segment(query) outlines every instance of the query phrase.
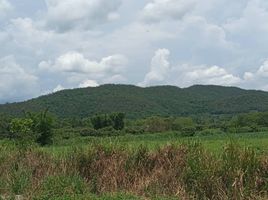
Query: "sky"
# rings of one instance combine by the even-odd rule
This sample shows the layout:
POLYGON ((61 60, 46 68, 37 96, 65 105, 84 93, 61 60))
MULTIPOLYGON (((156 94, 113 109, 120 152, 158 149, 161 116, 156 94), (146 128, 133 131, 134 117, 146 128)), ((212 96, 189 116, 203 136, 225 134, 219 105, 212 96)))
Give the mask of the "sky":
POLYGON ((95 87, 106 83, 134 84, 142 87, 158 85, 175 85, 179 87, 188 87, 195 84, 234 86, 249 89, 268 90, 268 0, 145 0, 141 1, 131 0, 10 0, 0 0, 0 103, 20 101, 66 89, 72 88, 95 87))

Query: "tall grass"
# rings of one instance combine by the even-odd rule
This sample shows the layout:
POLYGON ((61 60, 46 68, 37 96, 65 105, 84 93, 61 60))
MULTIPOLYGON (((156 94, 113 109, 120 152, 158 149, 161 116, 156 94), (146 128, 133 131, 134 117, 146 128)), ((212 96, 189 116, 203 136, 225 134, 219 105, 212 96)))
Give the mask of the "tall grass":
POLYGON ((217 200, 230 199, 258 199, 267 197, 268 185, 268 157, 263 155, 259 155, 249 148, 240 148, 236 143, 231 142, 225 146, 221 155, 217 156, 206 151, 201 144, 194 142, 189 144, 177 146, 171 145, 160 148, 154 151, 150 151, 144 146, 132 150, 110 146, 106 147, 97 145, 90 148, 75 148, 71 149, 61 157, 55 157, 37 148, 31 149, 26 152, 22 155, 15 150, 2 147, 0 154, 0 194, 6 198, 11 198, 17 195, 23 195, 25 199, 45 200, 46 199, 80 199, 81 196, 91 194, 100 195, 110 193, 128 193, 149 199, 157 197, 172 197, 182 199, 213 199, 217 200))

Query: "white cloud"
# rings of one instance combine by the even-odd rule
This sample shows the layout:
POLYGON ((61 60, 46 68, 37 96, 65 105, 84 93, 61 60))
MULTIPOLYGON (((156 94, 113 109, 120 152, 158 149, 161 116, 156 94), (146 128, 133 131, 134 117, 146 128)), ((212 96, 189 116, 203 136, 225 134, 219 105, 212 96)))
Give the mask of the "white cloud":
POLYGON ((144 81, 138 85, 143 86, 165 84, 174 84, 183 87, 189 86, 195 84, 203 84, 224 85, 228 86, 231 85, 239 85, 243 80, 239 77, 227 72, 224 68, 217 66, 208 66, 202 65, 198 66, 194 65, 184 64, 176 66, 170 66, 169 57, 170 51, 166 49, 160 49, 156 51, 151 63, 150 72, 146 74, 144 81))
POLYGON ((97 25, 104 23, 108 21, 115 20, 119 18, 119 14, 116 12, 121 4, 121 0, 72 0, 46 0, 47 7, 48 11, 47 16, 47 20, 48 26, 53 28, 60 32, 68 31, 69 30, 78 28, 79 29, 89 29, 97 25))
POLYGON ((122 55, 113 55, 106 57, 102 58, 99 62, 95 60, 91 60, 87 58, 82 54, 77 52, 69 52, 60 56, 54 61, 44 61, 40 62, 39 66, 40 74, 51 74, 46 77, 50 78, 52 74, 62 78, 61 79, 62 83, 66 88, 73 88, 79 86, 79 87, 96 86, 100 83, 107 83, 108 80, 114 82, 120 78, 123 79, 122 73, 125 71, 128 61, 126 57, 122 55))
POLYGON ((158 84, 163 82, 168 74, 170 69, 170 64, 168 60, 170 53, 168 49, 160 49, 156 51, 154 56, 151 61, 150 72, 147 74, 146 75, 144 81, 138 85, 145 86, 153 84, 158 84))
POLYGON ((268 79, 268 59, 263 62, 263 64, 254 72, 245 72, 244 75, 244 79, 245 81, 244 86, 248 88, 255 89, 257 89, 268 90, 267 77, 268 79))
POLYGON ((62 55, 57 58, 54 64, 51 65, 51 61, 43 61, 39 64, 39 68, 43 70, 53 71, 56 72, 77 73, 85 73, 94 75, 101 75, 107 73, 117 73, 123 71, 128 62, 126 57, 122 55, 114 55, 102 58, 100 62, 99 62, 85 58, 83 54, 76 52, 69 52, 67 53, 62 55))
MULTIPOLYGON (((197 83, 210 84, 236 85, 244 88, 261 89, 267 88, 268 82, 267 63, 263 61, 268 57, 268 4, 267 0, 206 0, 202 1, 192 0, 150 0, 142 1, 120 0, 54 0, 36 1, 32 0, 23 2, 7 0, 0 0, 0 18, 1 28, 0 33, 0 58, 9 55, 14 55, 19 66, 29 75, 37 70, 38 63, 41 70, 31 76, 38 76, 42 91, 52 91, 58 84, 66 88, 75 88, 87 80, 95 80, 98 84, 109 83, 121 83, 134 84, 142 81, 142 85, 169 84, 174 84, 182 87, 197 83), (157 56, 152 60, 154 51, 163 47, 168 48, 157 56), (145 66, 151 61, 151 65, 146 70, 145 66), (173 56, 169 56, 167 51, 171 51, 173 56), (1 13, 5 19, 1 21, 1 13), (141 80, 142 75, 147 76, 141 80)), ((10 90, 13 96, 18 96, 10 90)), ((5 95, 12 100, 11 95, 5 95)))
POLYGON ((65 89, 67 88, 65 88, 61 85, 60 84, 58 85, 53 89, 53 93, 64 90, 65 89))
POLYGON ((222 85, 228 86, 235 85, 241 83, 242 79, 232 74, 227 72, 225 69, 218 66, 210 66, 212 67, 204 66, 197 66, 191 71, 185 72, 185 74, 183 74, 184 80, 189 80, 187 81, 189 85, 194 84, 203 84, 222 85))
POLYGON ((245 81, 250 81, 254 79, 254 74, 250 72, 245 72, 243 77, 245 81))
POLYGON ((6 13, 13 9, 13 7, 9 1, 7 0, 0 0, 0 17, 6 16, 5 15, 6 13))
POLYGON ((149 3, 143 8, 142 15, 143 20, 147 21, 148 22, 158 22, 167 19, 179 19, 181 18, 191 10, 192 10, 196 2, 196 0, 186 0, 188 1, 182 0, 153 0, 153 1, 149 3))
POLYGON ((257 72, 257 76, 258 74, 259 76, 268 78, 268 61, 267 59, 259 69, 257 72))
POLYGON ((85 80, 85 81, 80 84, 79 83, 79 88, 94 87, 96 87, 100 85, 94 80, 85 80))
POLYGON ((39 90, 38 89, 38 82, 37 84, 38 79, 37 77, 30 73, 25 71, 24 68, 17 64, 13 56, 9 56, 0 59, 0 81, 1 79, 0 86, 0 101, 4 101, 13 100, 13 101, 25 99, 33 96, 38 95, 39 90))

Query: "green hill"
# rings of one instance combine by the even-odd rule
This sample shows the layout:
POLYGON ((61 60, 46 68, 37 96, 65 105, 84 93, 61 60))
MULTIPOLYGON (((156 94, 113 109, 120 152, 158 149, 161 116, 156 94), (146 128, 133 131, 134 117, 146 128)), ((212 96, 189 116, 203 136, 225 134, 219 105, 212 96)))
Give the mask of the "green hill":
POLYGON ((85 117, 93 115, 97 113, 124 112, 131 118, 139 118, 153 115, 172 116, 177 116, 193 114, 227 114, 240 113, 254 111, 268 111, 268 93, 263 91, 245 90, 233 87, 211 86, 206 86, 198 85, 183 89, 173 86, 160 86, 144 88, 128 85, 104 85, 96 88, 87 88, 66 90, 40 97, 24 102, 0 105, 0 113, 4 113, 12 115, 21 115, 23 110, 30 111, 38 111, 47 108, 60 117, 85 117))

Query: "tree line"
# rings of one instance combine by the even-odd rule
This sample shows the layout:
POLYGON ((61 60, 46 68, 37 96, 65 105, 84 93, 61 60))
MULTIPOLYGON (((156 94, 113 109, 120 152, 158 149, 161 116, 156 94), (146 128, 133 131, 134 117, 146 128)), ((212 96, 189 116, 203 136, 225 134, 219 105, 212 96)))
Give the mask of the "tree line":
POLYGON ((235 115, 209 115, 182 117, 168 117, 154 116, 146 118, 134 120, 127 119, 124 113, 99 114, 94 116, 81 119, 79 118, 72 118, 60 119, 46 110, 43 111, 38 113, 25 112, 24 116, 20 118, 12 118, 5 115, 0 115, 0 139, 4 138, 15 141, 19 144, 23 144, 34 143, 43 146, 52 144, 54 137, 59 135, 67 139, 74 135, 83 136, 114 136, 126 134, 135 134, 152 133, 172 131, 177 132, 182 136, 192 136, 196 134, 203 134, 203 135, 219 133, 231 133, 254 132, 268 130, 268 112, 257 112, 235 115))

